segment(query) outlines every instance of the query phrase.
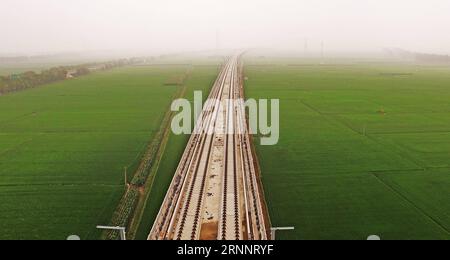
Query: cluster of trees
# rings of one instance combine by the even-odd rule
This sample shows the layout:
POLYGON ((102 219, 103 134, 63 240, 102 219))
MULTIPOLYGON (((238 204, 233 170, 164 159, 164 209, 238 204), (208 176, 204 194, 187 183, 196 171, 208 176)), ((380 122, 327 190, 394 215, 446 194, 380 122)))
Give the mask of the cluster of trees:
POLYGON ((44 70, 40 73, 29 71, 23 73, 6 76, 0 76, 0 95, 36 87, 50 83, 64 80, 68 78, 68 76, 75 77, 86 75, 97 70, 106 70, 136 63, 140 61, 140 59, 135 58, 131 59, 125 59, 110 61, 102 63, 93 63, 74 66, 62 66, 44 70))
POLYGON ((446 55, 428 54, 420 53, 416 53, 416 60, 420 62, 439 63, 450 63, 450 56, 446 55))
POLYGON ((423 63, 450 63, 450 56, 448 55, 444 55, 434 54, 424 53, 412 52, 397 48, 393 48, 395 49, 385 49, 385 53, 391 57, 396 58, 407 59, 405 60, 415 61, 423 63))
POLYGON ((30 71, 19 74, 15 74, 4 77, 0 77, 0 94, 2 95, 8 93, 22 90, 35 87, 41 85, 51 83, 57 81, 64 80, 67 75, 67 69, 60 67, 43 70, 40 74, 30 71))

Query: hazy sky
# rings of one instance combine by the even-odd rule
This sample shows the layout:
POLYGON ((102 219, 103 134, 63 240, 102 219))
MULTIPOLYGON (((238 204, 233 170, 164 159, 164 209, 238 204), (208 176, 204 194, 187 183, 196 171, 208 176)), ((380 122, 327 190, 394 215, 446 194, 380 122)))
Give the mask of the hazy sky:
POLYGON ((364 51, 377 50, 383 47, 401 47, 409 50, 450 54, 450 0, 445 0, 0 0, 0 53, 17 53, 26 54, 71 51, 106 50, 178 51, 189 50, 214 49, 216 45, 216 31, 219 35, 220 48, 253 47, 303 49, 305 38, 308 39, 310 51, 320 49, 320 42, 324 40, 327 51, 364 51))

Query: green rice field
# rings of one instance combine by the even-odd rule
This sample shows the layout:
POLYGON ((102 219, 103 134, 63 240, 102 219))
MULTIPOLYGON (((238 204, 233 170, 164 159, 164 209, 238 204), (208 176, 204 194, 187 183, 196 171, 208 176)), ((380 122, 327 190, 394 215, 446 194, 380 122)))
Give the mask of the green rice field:
MULTIPOLYGON (((148 201, 147 201, 143 218, 135 238, 139 240, 146 240, 158 213, 165 196, 172 180, 188 141, 189 136, 183 135, 176 135, 171 132, 168 142, 166 146, 165 151, 155 175, 148 201)), ((192 77, 186 83, 187 90, 185 98, 192 102, 194 99, 193 91, 202 91, 204 101, 209 94, 210 89, 217 77, 219 68, 217 65, 205 66, 201 66, 194 69, 192 77)))
POLYGON ((305 61, 289 59, 256 59, 248 58, 245 66, 247 97, 280 99, 281 138, 279 144, 274 146, 257 146, 266 196, 273 226, 295 226, 296 230, 277 234, 279 239, 365 239, 370 235, 377 235, 384 239, 450 239, 450 67, 412 64, 344 61, 329 61, 321 65, 319 61, 305 61))
MULTIPOLYGON (((274 226, 295 226, 295 231, 277 233, 279 239, 365 239, 370 235, 378 235, 383 239, 450 239, 450 67, 374 61, 330 60, 322 64, 317 60, 253 58, 247 56, 245 68, 247 98, 280 99, 280 142, 274 146, 260 146, 258 135, 255 139, 271 221, 274 226)), ((0 239, 64 239, 73 233, 84 239, 99 239, 101 233, 94 227, 99 224, 107 224, 124 190, 124 167, 128 167, 129 175, 136 168, 147 144, 151 141, 180 86, 169 86, 165 83, 189 70, 193 70, 186 82, 186 98, 193 100, 193 90, 202 90, 205 98, 218 74, 218 61, 198 60, 194 66, 188 66, 193 60, 149 66, 126 67, 6 95, 0 97, 0 228, 0 239)), ((145 209, 135 239, 146 239, 189 138, 171 134, 155 173, 145 209)))
POLYGON ((130 173, 137 165, 146 145, 157 130, 164 114, 169 108, 173 97, 179 87, 163 85, 169 78, 184 73, 188 67, 180 66, 149 66, 145 67, 126 67, 20 92, 0 96, 0 204, 0 239, 63 239, 72 234, 78 235, 83 239, 97 239, 100 234, 94 227, 99 224, 108 224, 112 214, 124 190, 124 167, 128 165, 130 173))

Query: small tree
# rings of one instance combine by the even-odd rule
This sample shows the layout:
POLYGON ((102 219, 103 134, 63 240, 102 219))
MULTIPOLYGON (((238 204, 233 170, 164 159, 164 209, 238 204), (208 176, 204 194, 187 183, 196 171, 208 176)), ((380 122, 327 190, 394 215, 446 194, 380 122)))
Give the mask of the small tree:
POLYGON ((84 67, 79 67, 81 68, 77 68, 76 73, 77 76, 81 76, 86 75, 90 73, 90 70, 88 68, 84 67))

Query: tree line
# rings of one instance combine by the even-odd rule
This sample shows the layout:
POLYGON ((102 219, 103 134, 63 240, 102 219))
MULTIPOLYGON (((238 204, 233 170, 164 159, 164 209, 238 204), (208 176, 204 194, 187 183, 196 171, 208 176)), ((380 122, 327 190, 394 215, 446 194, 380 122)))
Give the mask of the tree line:
POLYGON ((450 63, 450 55, 436 54, 425 53, 413 52, 409 51, 398 48, 395 48, 391 49, 387 48, 383 50, 385 51, 385 53, 389 55, 391 57, 405 59, 412 61, 414 61, 424 63, 437 63, 435 64, 444 63, 450 63))
POLYGON ((102 71, 133 64, 141 62, 141 59, 137 58, 132 58, 130 59, 122 59, 99 63, 91 63, 73 66, 60 66, 44 70, 39 73, 32 71, 22 72, 24 73, 13 74, 6 76, 0 76, 0 95, 32 88, 51 83, 68 79, 68 78, 77 77, 89 74, 94 71, 102 71))
POLYGON ((450 63, 450 56, 448 55, 427 54, 424 53, 416 53, 416 60, 420 62, 440 63, 450 63))

